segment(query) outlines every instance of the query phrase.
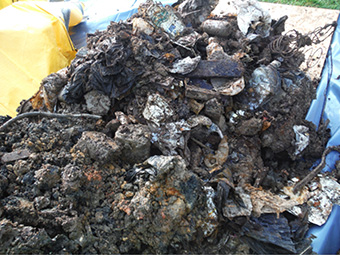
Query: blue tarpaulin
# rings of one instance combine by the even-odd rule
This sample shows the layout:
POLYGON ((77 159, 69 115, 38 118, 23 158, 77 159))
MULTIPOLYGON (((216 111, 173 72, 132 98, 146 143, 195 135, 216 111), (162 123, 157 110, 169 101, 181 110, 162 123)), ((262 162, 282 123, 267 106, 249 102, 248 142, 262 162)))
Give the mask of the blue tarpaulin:
MULTIPOLYGON (((321 120, 324 121, 328 119, 330 121, 328 126, 331 132, 331 137, 326 145, 328 146, 340 145, 340 15, 338 19, 338 24, 333 36, 327 55, 320 82, 318 86, 316 99, 312 103, 308 112, 306 119, 314 123, 318 127, 321 120)), ((334 205, 331 215, 325 224, 320 227, 316 226, 311 227, 308 234, 314 234, 317 238, 313 241, 312 246, 314 251, 320 254, 335 254, 340 248, 340 206, 334 205)), ((326 166, 323 171, 331 171, 339 158, 339 153, 335 152, 331 152, 326 159, 326 166)))
MULTIPOLYGON (((317 90, 317 97, 312 103, 308 113, 306 119, 318 126, 321 119, 325 120, 330 119, 329 127, 331 131, 331 137, 328 142, 327 146, 340 145, 340 50, 340 17, 339 15, 338 25, 332 39, 331 47, 330 45, 322 74, 321 80, 317 90)), ((113 21, 125 20, 133 14, 137 12, 139 4, 144 0, 127 0, 119 2, 108 0, 82 0, 86 5, 85 14, 87 17, 85 21, 71 29, 70 33, 75 46, 79 48, 86 45, 86 33, 93 33, 97 30, 103 30, 113 21)), ((340 206, 334 204, 332 212, 327 222, 322 226, 312 226, 308 233, 309 237, 312 234, 317 237, 312 243, 313 250, 319 254, 336 254, 340 249, 340 206)), ((328 171, 334 169, 335 162, 339 159, 339 153, 331 152, 327 157, 327 165, 323 171, 328 171)), ((173 4, 176 0, 163 0, 161 4, 173 4)))

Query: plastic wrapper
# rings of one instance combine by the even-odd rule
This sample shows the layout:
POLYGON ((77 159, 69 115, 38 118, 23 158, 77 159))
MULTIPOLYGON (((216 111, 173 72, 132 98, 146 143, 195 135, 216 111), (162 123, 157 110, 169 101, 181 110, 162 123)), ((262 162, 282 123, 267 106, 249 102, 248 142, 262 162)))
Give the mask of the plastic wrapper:
POLYGON ((252 0, 247 0, 245 1, 240 1, 237 6, 239 10, 237 16, 238 26, 244 35, 247 35, 248 38, 252 39, 259 35, 263 37, 269 36, 270 32, 271 18, 269 12, 262 7, 258 1, 252 0))
POLYGON ((134 18, 132 22, 133 22, 133 33, 135 34, 139 32, 142 32, 148 35, 151 35, 153 33, 154 29, 148 22, 141 18, 134 18))
POLYGON ((174 113, 173 109, 170 106, 165 99, 161 96, 156 94, 153 94, 148 96, 148 100, 144 110, 143 113, 144 118, 154 123, 159 126, 161 122, 165 120, 170 118, 174 113))
POLYGON ((218 2, 217 0, 186 0, 181 2, 178 6, 178 11, 181 15, 184 23, 189 27, 197 27, 209 16, 211 12, 216 6, 218 2))
POLYGON ((173 65, 172 69, 170 69, 170 72, 173 73, 178 73, 184 75, 190 73, 195 70, 201 59, 201 58, 202 57, 198 56, 194 58, 187 57, 178 61, 176 61, 173 65))
POLYGON ((263 66, 258 68, 254 70, 251 80, 249 82, 249 87, 251 88, 251 92, 249 92, 251 97, 250 99, 249 106, 251 110, 257 109, 261 105, 266 103, 271 97, 275 95, 280 91, 281 79, 277 70, 281 63, 275 60, 268 66, 263 66))
POLYGON ((294 155, 298 155, 299 154, 308 146, 309 142, 309 140, 308 127, 307 127, 300 125, 294 125, 293 128, 296 135, 296 141, 295 143, 296 149, 294 153, 294 155))
POLYGON ((170 36, 174 38, 182 33, 185 27, 185 26, 178 16, 177 17, 174 11, 170 6, 166 6, 164 7, 160 5, 151 2, 154 2, 152 1, 148 1, 150 2, 150 6, 148 7, 146 11, 152 22, 155 26, 161 28, 170 35, 170 36))
POLYGON ((218 215, 216 207, 213 200, 215 192, 214 191, 211 187, 206 187, 208 186, 204 187, 204 191, 206 192, 207 199, 208 217, 203 225, 204 233, 205 236, 209 236, 216 230, 218 223, 218 215))
MULTIPOLYGON (((307 195, 307 202, 310 206, 310 209, 308 213, 308 221, 316 225, 321 226, 325 224, 328 218, 332 211, 333 205, 340 205, 340 184, 335 180, 329 177, 325 177, 319 176, 319 181, 313 181, 309 186, 309 191, 305 190, 303 194, 299 194, 296 196, 304 199, 302 200, 306 200, 306 193, 307 195)), ((301 213, 301 207, 295 206, 288 211, 297 216, 301 213)))
POLYGON ((190 131, 190 126, 183 120, 177 122, 173 122, 164 124, 157 128, 151 127, 152 133, 152 137, 151 142, 155 144, 160 150, 164 155, 178 155, 177 149, 185 150, 186 142, 185 136, 184 136, 186 132, 190 131))

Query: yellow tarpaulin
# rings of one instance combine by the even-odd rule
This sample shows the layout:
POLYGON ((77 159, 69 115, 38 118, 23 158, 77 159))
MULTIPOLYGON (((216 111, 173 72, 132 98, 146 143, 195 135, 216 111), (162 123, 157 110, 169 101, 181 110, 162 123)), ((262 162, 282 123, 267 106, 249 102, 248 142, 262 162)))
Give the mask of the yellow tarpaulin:
POLYGON ((76 53, 65 26, 63 20, 53 15, 40 6, 38 2, 18 2, 0 10, 0 86, 1 90, 0 97, 0 115, 6 115, 15 116, 17 108, 21 100, 30 98, 39 89, 41 80, 48 75, 61 69, 70 64, 76 53))
MULTIPOLYGON (((10 5, 15 2, 22 1, 30 1, 28 0, 0 0, 0 9, 1 9, 10 5)), ((46 0, 34 0, 37 1, 48 1, 46 0)))

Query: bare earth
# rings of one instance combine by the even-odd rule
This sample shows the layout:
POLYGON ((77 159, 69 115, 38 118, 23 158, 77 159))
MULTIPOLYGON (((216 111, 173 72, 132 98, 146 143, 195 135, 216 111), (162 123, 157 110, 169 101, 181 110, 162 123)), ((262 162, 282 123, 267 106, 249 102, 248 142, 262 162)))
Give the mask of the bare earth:
MULTIPOLYGON (((295 6, 279 4, 267 3, 260 3, 266 8, 267 8, 273 19, 277 19, 284 15, 288 15, 288 19, 286 22, 286 31, 294 29, 302 33, 308 33, 319 27, 322 27, 327 24, 337 20, 339 14, 338 10, 323 9, 319 8, 307 7, 295 6)), ((322 53, 320 59, 315 66, 311 67, 307 72, 312 78, 316 78, 320 77, 323 66, 327 53, 328 48, 332 37, 328 37, 325 41, 317 45, 312 46, 314 52, 320 48, 322 49, 322 53)))

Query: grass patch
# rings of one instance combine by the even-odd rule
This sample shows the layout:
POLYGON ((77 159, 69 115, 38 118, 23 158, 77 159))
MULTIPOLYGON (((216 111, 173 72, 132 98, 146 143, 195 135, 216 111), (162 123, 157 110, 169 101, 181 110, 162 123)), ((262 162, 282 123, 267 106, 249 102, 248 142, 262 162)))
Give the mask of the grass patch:
POLYGON ((338 0, 260 0, 263 2, 267 2, 276 3, 293 5, 304 6, 314 7, 331 9, 335 9, 340 10, 340 1, 338 0))

